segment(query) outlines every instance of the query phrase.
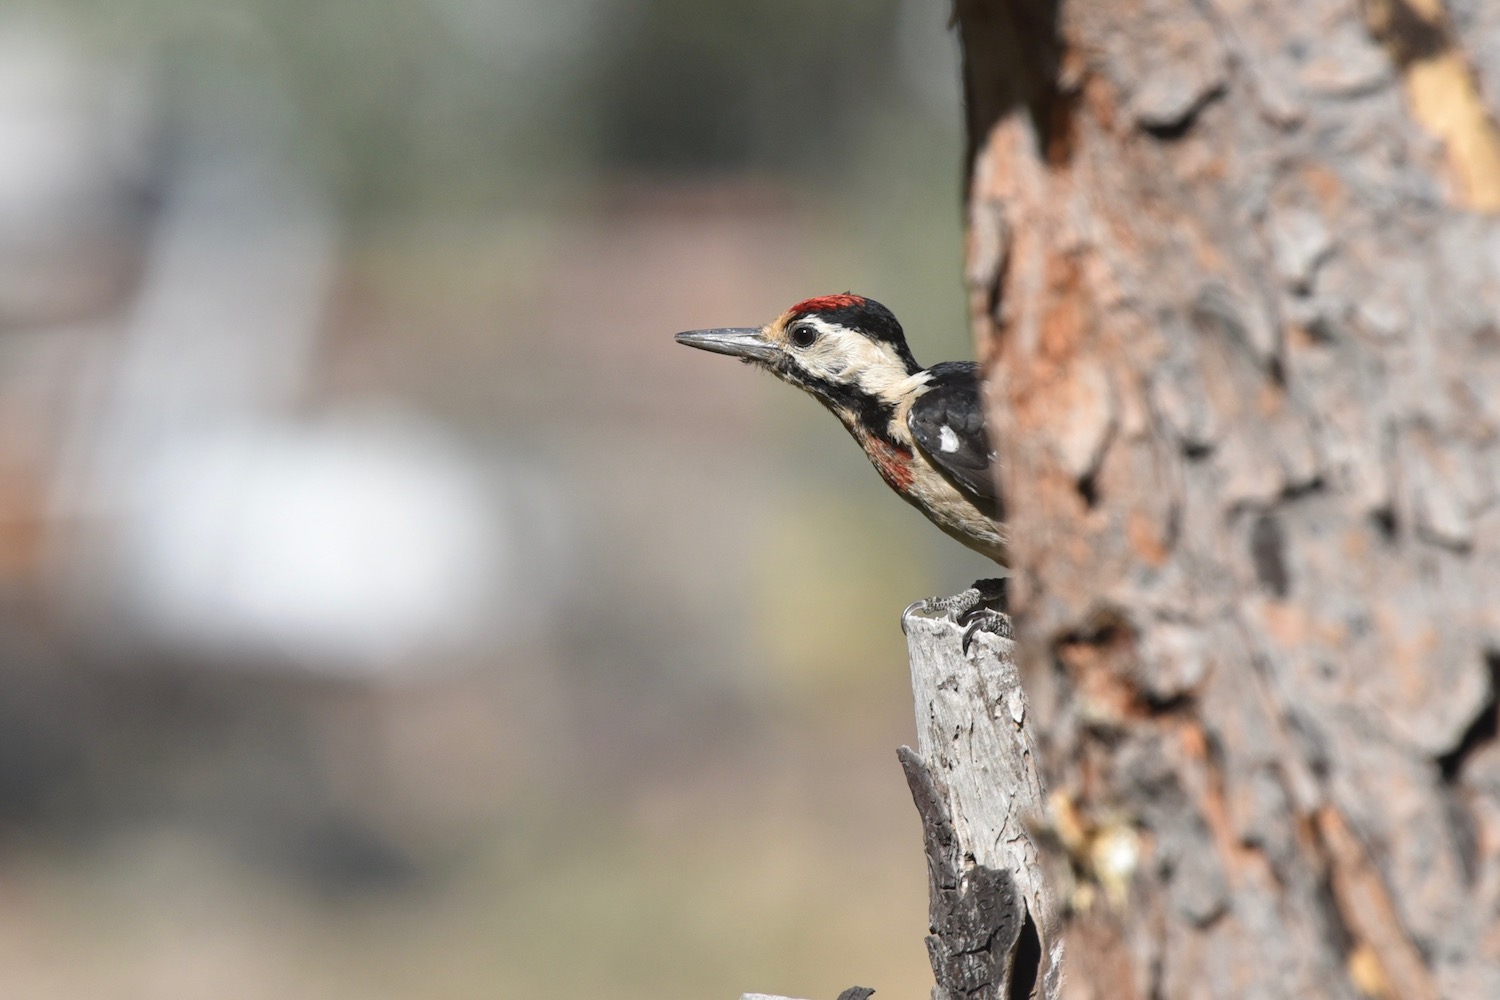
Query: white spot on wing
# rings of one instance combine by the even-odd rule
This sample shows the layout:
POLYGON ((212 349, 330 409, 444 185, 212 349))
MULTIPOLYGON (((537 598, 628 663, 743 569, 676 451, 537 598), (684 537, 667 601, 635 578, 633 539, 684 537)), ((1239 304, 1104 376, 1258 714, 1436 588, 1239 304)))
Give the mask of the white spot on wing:
POLYGON ((951 427, 945 425, 940 428, 939 441, 939 449, 942 453, 949 454, 957 452, 960 447, 960 442, 958 437, 951 427))

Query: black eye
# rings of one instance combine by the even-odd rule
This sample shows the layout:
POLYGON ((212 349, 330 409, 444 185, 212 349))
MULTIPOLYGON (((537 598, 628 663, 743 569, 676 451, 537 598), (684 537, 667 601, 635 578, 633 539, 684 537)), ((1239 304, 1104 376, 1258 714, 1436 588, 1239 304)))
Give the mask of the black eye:
POLYGON ((793 327, 790 333, 790 340, 795 347, 804 348, 811 346, 818 337, 818 331, 810 325, 803 324, 793 327))

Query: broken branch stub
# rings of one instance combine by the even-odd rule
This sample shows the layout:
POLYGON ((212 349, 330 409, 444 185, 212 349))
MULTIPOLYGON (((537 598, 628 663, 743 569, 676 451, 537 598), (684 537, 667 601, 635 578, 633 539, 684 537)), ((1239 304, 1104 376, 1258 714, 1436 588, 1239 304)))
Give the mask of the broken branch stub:
POLYGON ((913 616, 906 619, 918 737, 918 749, 902 748, 898 753, 923 824, 929 875, 931 932, 927 942, 937 984, 933 1000, 1057 998, 1061 983, 1062 941, 1055 902, 1048 890, 1030 830, 1045 814, 1044 792, 1037 769, 1028 708, 1008 633, 979 633, 964 653, 964 629, 951 617, 913 616))

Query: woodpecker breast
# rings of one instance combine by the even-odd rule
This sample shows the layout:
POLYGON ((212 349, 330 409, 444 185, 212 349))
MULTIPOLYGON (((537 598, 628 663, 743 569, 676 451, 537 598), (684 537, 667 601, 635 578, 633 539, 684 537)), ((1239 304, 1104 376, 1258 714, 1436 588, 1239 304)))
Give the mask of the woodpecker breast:
POLYGON ((865 397, 861 405, 830 406, 888 485, 952 537, 1006 566, 1009 562, 1000 497, 993 480, 995 459, 985 430, 981 381, 978 366, 971 363, 944 363, 889 384, 885 395, 865 397))

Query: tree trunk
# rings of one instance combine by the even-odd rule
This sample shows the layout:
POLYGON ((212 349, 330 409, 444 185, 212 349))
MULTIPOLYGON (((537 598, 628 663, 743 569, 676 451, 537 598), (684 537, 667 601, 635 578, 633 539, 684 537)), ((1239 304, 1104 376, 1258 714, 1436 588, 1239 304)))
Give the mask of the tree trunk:
POLYGON ((1052 803, 1054 881, 1065 907, 1067 997, 1500 997, 1500 767, 1495 698, 1500 665, 1500 225, 1485 213, 1500 207, 1500 7, 1484 0, 1298 0, 957 0, 971 141, 969 287, 979 355, 986 360, 1015 560, 1011 607, 1052 803))

